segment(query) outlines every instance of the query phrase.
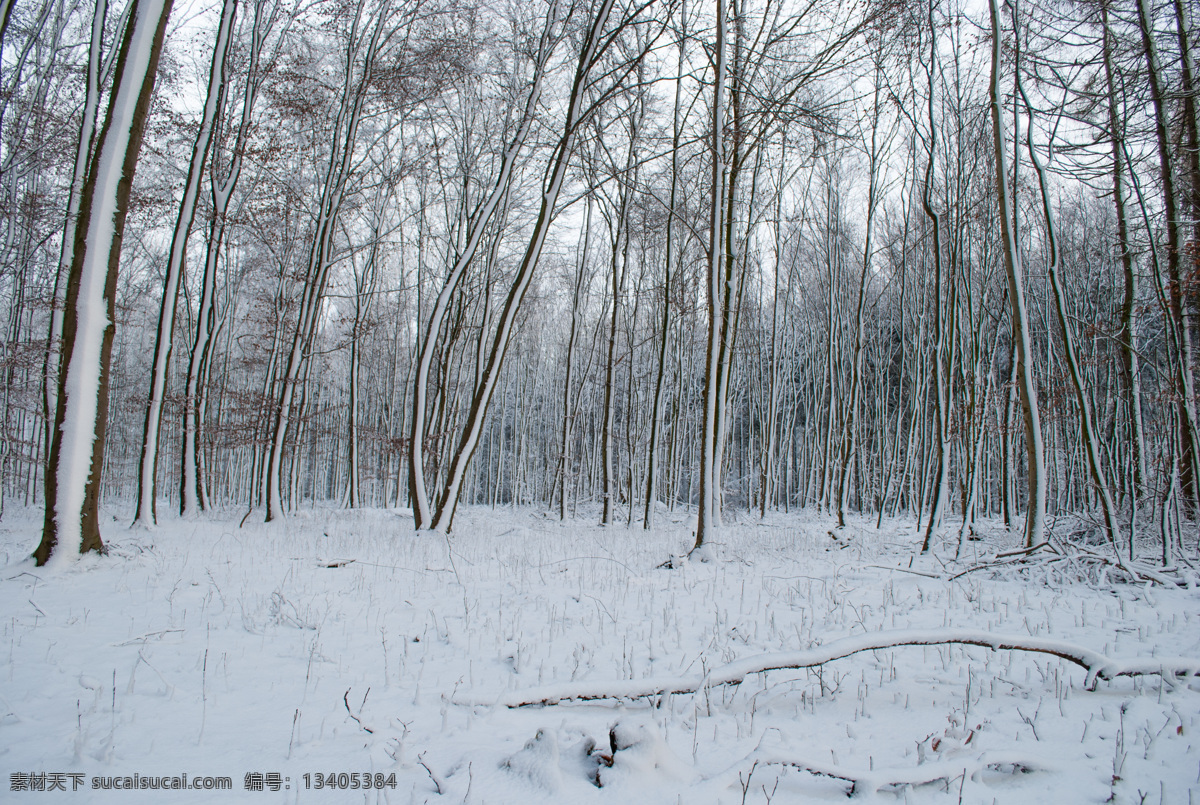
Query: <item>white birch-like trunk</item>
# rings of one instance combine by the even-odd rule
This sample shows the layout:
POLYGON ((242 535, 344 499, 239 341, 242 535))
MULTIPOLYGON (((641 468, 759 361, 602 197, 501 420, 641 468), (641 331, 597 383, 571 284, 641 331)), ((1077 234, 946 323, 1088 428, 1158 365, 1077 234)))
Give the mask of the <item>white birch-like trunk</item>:
MULTIPOLYGON (((48 422, 53 422, 56 412, 60 341, 62 336, 63 314, 67 284, 72 258, 82 191, 96 133, 102 82, 101 62, 103 37, 107 10, 107 0, 97 0, 92 21, 85 94, 72 179, 68 194, 68 202, 53 293, 53 302, 43 370, 43 398, 44 412, 48 422)), ((49 453, 52 437, 52 428, 45 429, 45 450, 49 453)))

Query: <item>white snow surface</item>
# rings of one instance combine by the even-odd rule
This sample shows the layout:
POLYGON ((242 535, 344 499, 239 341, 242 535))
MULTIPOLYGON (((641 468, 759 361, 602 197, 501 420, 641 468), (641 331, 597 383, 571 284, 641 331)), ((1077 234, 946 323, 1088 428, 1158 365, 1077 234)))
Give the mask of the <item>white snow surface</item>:
MULTIPOLYGON (((565 524, 530 510, 462 509, 451 537, 412 531, 411 515, 403 511, 306 509, 270 526, 231 511, 206 520, 168 520, 153 532, 129 528, 104 511, 109 553, 48 570, 26 558, 37 542, 40 512, 9 509, 0 527, 0 801, 41 801, 42 794, 11 791, 13 774, 80 773, 85 791, 55 795, 57 802, 790 803, 857 801, 912 803, 1200 803, 1200 679, 1116 678, 1087 690, 1085 669, 1045 654, 955 645, 868 649, 812 669, 755 671, 771 656, 813 657, 835 642, 868 646, 882 633, 1024 636, 1031 644, 1072 645, 1128 667, 1149 667, 1169 657, 1200 658, 1200 592, 976 572, 949 582, 944 558, 913 556, 921 540, 913 522, 851 523, 847 548, 829 538, 832 521, 810 512, 726 525, 709 561, 658 565, 689 547, 691 523, 683 513, 662 511, 656 530, 594 527, 591 512, 565 524), (703 686, 701 692, 509 708, 496 703, 530 690, 639 690, 655 679, 703 679, 724 667, 750 672, 741 685, 703 686), (182 774, 231 777, 232 791, 91 790, 91 778, 182 774), (394 789, 306 788, 304 776, 342 772, 394 775, 394 789), (280 791, 245 791, 246 773, 281 774, 280 791)), ((992 525, 973 547, 980 555, 1013 547, 1019 537, 992 525)))

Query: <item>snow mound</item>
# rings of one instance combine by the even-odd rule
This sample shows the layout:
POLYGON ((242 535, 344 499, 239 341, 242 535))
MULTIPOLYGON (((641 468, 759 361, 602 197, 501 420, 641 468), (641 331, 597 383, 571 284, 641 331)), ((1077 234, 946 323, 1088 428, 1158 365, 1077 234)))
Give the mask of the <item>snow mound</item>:
POLYGON ((681 788, 696 782, 699 776, 693 767, 678 757, 671 749, 655 726, 646 724, 617 723, 610 729, 611 765, 602 765, 597 776, 601 787, 641 792, 656 788, 681 788))

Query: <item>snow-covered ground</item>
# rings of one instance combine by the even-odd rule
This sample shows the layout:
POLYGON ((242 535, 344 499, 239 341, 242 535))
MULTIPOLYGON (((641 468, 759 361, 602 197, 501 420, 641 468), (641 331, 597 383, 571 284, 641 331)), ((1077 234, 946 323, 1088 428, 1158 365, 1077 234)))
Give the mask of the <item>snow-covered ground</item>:
MULTIPOLYGON (((468 509, 459 513, 454 537, 414 534, 404 512, 316 509, 269 527, 231 513, 217 520, 165 521, 156 532, 135 531, 112 519, 104 530, 112 553, 47 573, 25 558, 38 541, 38 512, 8 512, 0 528, 0 772, 0 800, 106 802, 778 803, 844 801, 856 776, 855 796, 867 801, 929 803, 1200 803, 1200 681, 1119 678, 1087 691, 1084 670, 1053 656, 958 646, 871 650, 809 670, 776 670, 691 694, 507 708, 493 702, 524 689, 664 677, 700 677, 722 665, 766 652, 790 652, 882 630, 959 628, 1063 640, 1124 660, 1160 656, 1200 657, 1200 594, 1195 590, 1093 585, 972 573, 953 580, 937 557, 912 557, 917 540, 912 522, 854 527, 846 548, 829 539, 830 522, 811 513, 729 523, 711 562, 658 566, 689 546, 689 523, 665 512, 657 530, 594 527, 592 518, 565 524, 531 511, 468 509), (92 779, 184 775, 230 777, 232 792, 92 790, 92 779), (52 795, 11 790, 50 779, 68 789, 52 795), (347 788, 370 773, 370 789, 347 788)), ((971 548, 981 554, 1014 544, 998 530, 971 548)))

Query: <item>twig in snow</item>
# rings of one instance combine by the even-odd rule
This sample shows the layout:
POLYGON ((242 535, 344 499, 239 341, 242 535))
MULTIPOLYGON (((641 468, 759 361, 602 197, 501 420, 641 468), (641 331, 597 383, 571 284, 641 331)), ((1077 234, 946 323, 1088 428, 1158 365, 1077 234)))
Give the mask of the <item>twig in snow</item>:
MULTIPOLYGON (((359 716, 357 716, 350 710, 348 702, 348 695, 350 691, 349 687, 343 697, 344 704, 348 714, 363 730, 370 734, 374 734, 374 730, 364 725, 359 716)), ((370 688, 368 688, 366 693, 363 698, 363 703, 364 705, 370 688)), ((360 705, 360 713, 361 711, 362 704, 360 705)))
POLYGON ((742 788, 742 792, 741 805, 745 805, 749 788, 754 772, 758 765, 759 761, 756 759, 751 766, 744 781, 743 782, 741 772, 738 773, 738 778, 742 788))
POLYGON ((945 577, 938 574, 906 568, 894 566, 888 566, 876 564, 870 564, 863 567, 894 571, 907 573, 924 577, 940 580, 945 580, 945 577))
POLYGON ((114 647, 121 647, 138 643, 144 643, 151 638, 160 638, 169 633, 182 633, 184 629, 166 629, 148 633, 139 637, 133 638, 119 643, 109 644, 114 647))
POLYGON ((997 553, 994 559, 1002 559, 1011 557, 1031 555, 1045 548, 1050 549, 1056 553, 1060 553, 1052 547, 1049 541, 1044 541, 1031 547, 997 553))
POLYGON ((432 770, 424 761, 423 758, 424 753, 421 753, 418 757, 418 762, 427 772, 432 781, 435 786, 436 793, 439 795, 443 795, 444 791, 441 783, 432 770))

